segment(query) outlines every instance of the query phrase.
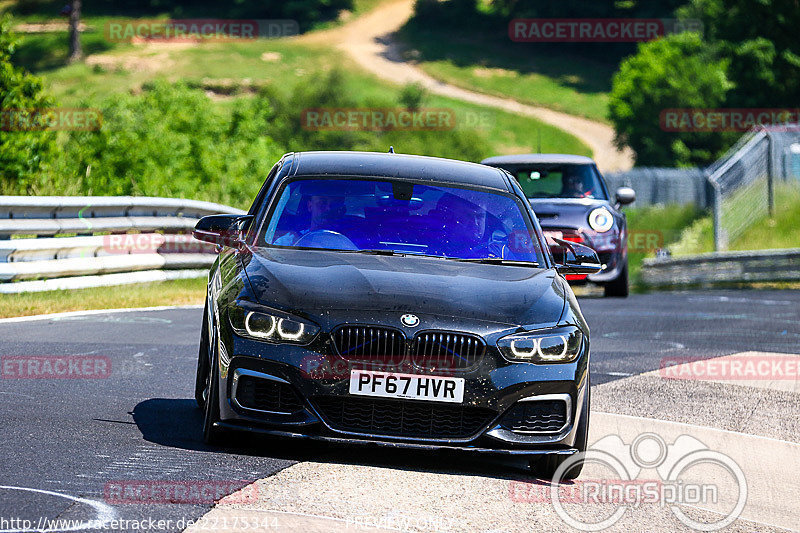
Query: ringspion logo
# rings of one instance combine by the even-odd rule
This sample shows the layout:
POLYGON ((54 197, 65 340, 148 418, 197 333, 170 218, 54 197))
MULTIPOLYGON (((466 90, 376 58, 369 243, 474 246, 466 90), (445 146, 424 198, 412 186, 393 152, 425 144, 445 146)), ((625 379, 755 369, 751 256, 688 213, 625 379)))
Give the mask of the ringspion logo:
POLYGON ((676 519, 686 527, 700 531, 715 531, 726 527, 741 516, 748 497, 748 484, 743 470, 730 456, 710 448, 701 441, 689 435, 680 435, 671 443, 656 433, 641 433, 629 445, 618 435, 609 435, 601 439, 584 452, 574 454, 564 461, 556 471, 551 482, 533 481, 512 481, 509 485, 509 499, 515 503, 551 504, 558 515, 566 524, 580 531, 600 531, 613 526, 622 519, 629 509, 637 509, 644 505, 654 505, 670 509, 676 519), (581 461, 593 472, 609 472, 607 476, 582 479, 565 483, 562 476, 581 461), (684 513, 684 506, 712 508, 714 512, 705 517, 684 513), (594 506, 587 514, 588 505, 594 506), (714 475, 709 475, 709 468, 713 470, 714 475))

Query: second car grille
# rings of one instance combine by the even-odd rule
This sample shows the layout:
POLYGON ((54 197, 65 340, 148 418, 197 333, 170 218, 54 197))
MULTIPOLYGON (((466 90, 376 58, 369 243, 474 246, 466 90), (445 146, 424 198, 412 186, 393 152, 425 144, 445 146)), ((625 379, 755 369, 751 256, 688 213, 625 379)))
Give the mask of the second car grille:
POLYGON ((475 336, 442 332, 426 332, 418 335, 414 340, 412 354, 412 361, 415 366, 421 369, 430 371, 450 369, 455 370, 463 370, 472 368, 479 363, 484 353, 485 346, 482 340, 475 336))
POLYGON ((507 429, 519 432, 541 433, 556 432, 562 429, 567 424, 567 403, 561 400, 540 400, 538 401, 519 402, 512 407, 502 419, 501 425, 507 429))
POLYGON ((339 355, 348 360, 358 362, 388 364, 398 364, 405 356, 405 338, 402 332, 389 328, 366 326, 342 326, 333 333, 333 340, 339 355))
POLYGON ((303 403, 289 384, 246 376, 242 376, 239 380, 236 390, 236 401, 244 408, 271 412, 291 414, 303 411, 303 403))
POLYGON ((496 413, 490 410, 475 407, 432 405, 424 403, 393 400, 325 396, 315 398, 314 402, 320 410, 320 414, 331 427, 338 430, 366 434, 432 439, 468 438, 490 423, 496 413))

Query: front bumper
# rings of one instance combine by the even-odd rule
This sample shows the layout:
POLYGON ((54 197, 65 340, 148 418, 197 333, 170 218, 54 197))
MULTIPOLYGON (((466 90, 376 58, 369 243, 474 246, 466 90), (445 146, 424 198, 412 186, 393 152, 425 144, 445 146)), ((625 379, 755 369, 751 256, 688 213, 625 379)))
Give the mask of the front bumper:
MULTIPOLYGON (((435 430, 427 436, 382 433, 378 431, 358 431, 338 426, 320 406, 320 399, 330 398, 338 400, 352 399, 348 391, 350 369, 360 366, 352 363, 341 365, 338 370, 315 375, 314 371, 322 366, 330 370, 331 355, 322 355, 330 347, 322 346, 303 347, 260 343, 231 334, 225 352, 236 354, 227 361, 220 361, 220 427, 242 430, 283 437, 341 443, 431 450, 446 449, 508 455, 536 455, 544 453, 572 454, 578 423, 586 415, 584 411, 587 378, 588 344, 583 347, 581 355, 572 363, 548 365, 509 363, 497 354, 487 353, 479 367, 467 372, 448 374, 465 378, 465 394, 461 407, 486 414, 485 419, 476 430, 468 435, 437 436, 435 430), (303 406, 290 413, 282 413, 267 409, 258 411, 244 407, 237 399, 237 378, 245 374, 284 383, 296 394, 303 406), (558 398, 565 398, 567 417, 566 423, 559 430, 524 432, 511 431, 503 419, 520 401, 558 398)), ((440 403, 415 400, 388 400, 426 407, 440 403)))
POLYGON ((542 447, 534 449, 517 449, 485 448, 474 446, 468 446, 446 445, 431 443, 401 442, 376 438, 372 439, 347 438, 325 435, 319 435, 287 431, 239 423, 227 422, 217 422, 214 427, 237 431, 243 431, 276 437, 330 443, 335 444, 398 449, 406 449, 426 451, 436 451, 445 450, 483 454, 519 457, 530 457, 553 454, 564 455, 571 455, 578 452, 576 448, 552 447, 542 447))

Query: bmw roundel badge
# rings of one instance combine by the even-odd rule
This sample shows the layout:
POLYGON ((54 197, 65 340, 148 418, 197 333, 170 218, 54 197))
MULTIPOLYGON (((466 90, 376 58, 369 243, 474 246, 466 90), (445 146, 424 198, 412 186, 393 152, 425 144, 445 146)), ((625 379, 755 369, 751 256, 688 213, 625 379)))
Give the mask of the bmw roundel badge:
POLYGON ((419 318, 415 315, 411 314, 406 314, 401 317, 401 322, 404 326, 409 327, 416 327, 420 322, 419 318))

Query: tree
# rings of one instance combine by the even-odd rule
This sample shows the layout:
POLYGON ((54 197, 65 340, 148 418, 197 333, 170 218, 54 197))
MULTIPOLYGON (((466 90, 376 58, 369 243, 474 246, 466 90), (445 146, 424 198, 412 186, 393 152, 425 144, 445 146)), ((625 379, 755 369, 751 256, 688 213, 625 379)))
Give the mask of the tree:
POLYGON ((725 147, 729 138, 717 132, 666 132, 661 123, 661 112, 673 108, 716 108, 723 104, 732 85, 727 76, 728 60, 721 57, 718 50, 704 42, 697 33, 682 33, 639 45, 637 54, 624 60, 613 80, 609 103, 609 113, 616 130, 616 143, 620 146, 629 145, 635 152, 637 165, 663 166, 707 164, 715 159, 725 147))
POLYGON ((800 25, 800 5, 797 0, 692 0, 689 4, 678 12, 683 17, 698 18, 704 22, 706 40, 719 46, 722 53, 731 59, 728 75, 737 86, 729 95, 728 105, 732 107, 796 107, 800 97, 800 39, 796 36, 800 25))
POLYGON ((45 110, 53 106, 53 101, 44 93, 42 81, 21 68, 13 66, 12 61, 16 40, 9 30, 11 23, 7 16, 0 21, 0 190, 11 193, 25 193, 29 183, 36 178, 55 152, 55 133, 30 124, 45 110))
POLYGON ((81 60, 83 55, 80 37, 80 24, 82 4, 82 0, 72 0, 71 3, 69 15, 70 38, 68 63, 74 63, 81 60))

